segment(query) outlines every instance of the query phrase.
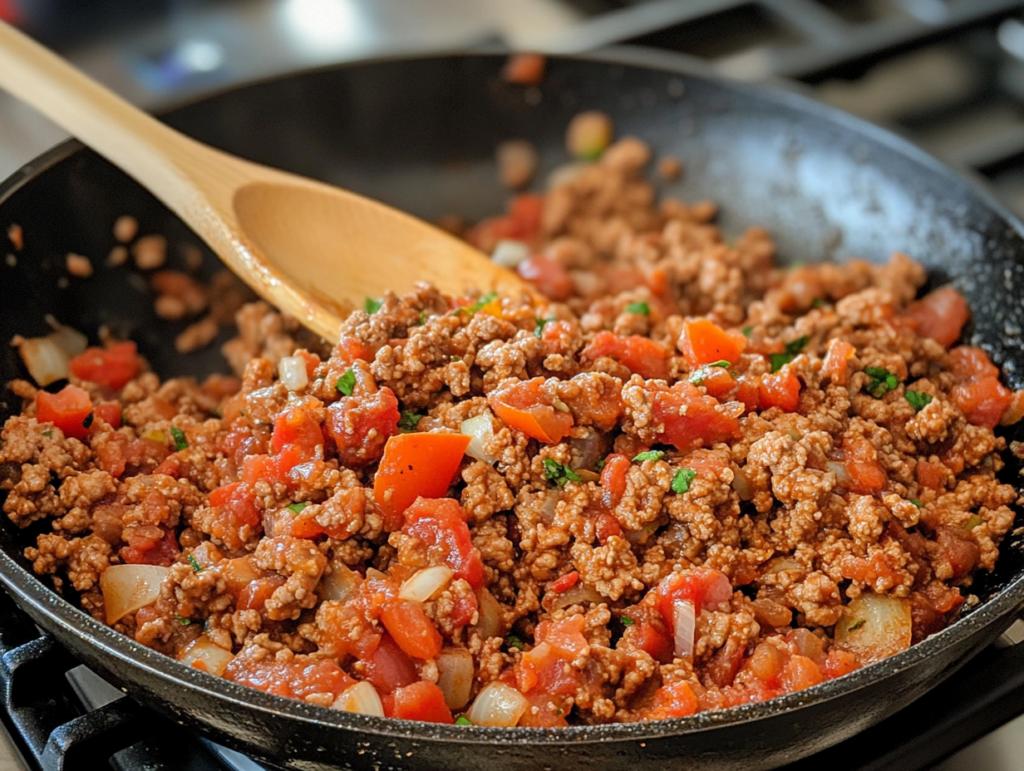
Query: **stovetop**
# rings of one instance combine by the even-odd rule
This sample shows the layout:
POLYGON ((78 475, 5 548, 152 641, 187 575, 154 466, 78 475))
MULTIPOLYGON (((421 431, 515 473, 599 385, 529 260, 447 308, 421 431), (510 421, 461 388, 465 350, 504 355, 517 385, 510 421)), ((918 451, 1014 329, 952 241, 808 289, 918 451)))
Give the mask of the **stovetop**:
MULTIPOLYGON (((115 0, 0 0, 0 17, 13 13, 26 27, 131 100, 151 108, 245 80, 381 53, 428 51, 502 42, 512 47, 571 54, 614 43, 647 46, 695 56, 725 75, 751 80, 787 79, 820 99, 892 128, 954 165, 980 175, 1016 213, 1024 215, 1024 3, 1010 0, 515 0, 435 0, 413 3, 403 0, 158 0, 144 5, 115 0)), ((113 767, 122 771, 259 771, 266 767, 142 709, 80 665, 33 625, 0 591, 0 718, 30 768, 48 771, 113 767)), ((823 753, 789 767, 789 771, 869 771, 925 769, 1024 712, 1024 644, 1024 622, 1017 622, 999 648, 989 649, 925 697, 883 723, 823 753)), ((0 176, 5 176, 61 138, 61 131, 0 95, 0 176)))

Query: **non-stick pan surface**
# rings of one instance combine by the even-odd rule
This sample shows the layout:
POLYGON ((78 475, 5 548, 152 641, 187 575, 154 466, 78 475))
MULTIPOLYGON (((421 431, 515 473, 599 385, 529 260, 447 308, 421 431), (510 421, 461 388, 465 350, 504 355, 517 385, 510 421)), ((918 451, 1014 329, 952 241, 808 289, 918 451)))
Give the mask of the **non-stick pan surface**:
MULTIPOLYGON (((953 280, 975 311, 965 337, 989 350, 1014 388, 1024 385, 1023 227, 989 196, 908 144, 878 129, 790 93, 708 79, 670 55, 618 51, 594 59, 553 59, 540 87, 509 86, 498 77, 503 57, 480 55, 380 61, 299 74, 226 92, 171 113, 167 122, 198 138, 239 155, 359 190, 429 219, 455 211, 471 219, 502 210, 506 196, 497 183, 492 158, 498 141, 525 137, 538 145, 545 170, 566 161, 561 139, 570 116, 585 108, 611 113, 619 135, 634 134, 651 143, 658 155, 674 155, 685 163, 685 179, 664 189, 687 200, 710 198, 720 202, 727 233, 757 223, 770 229, 786 262, 859 257, 880 261, 897 248, 925 263, 935 282, 953 280)), ((18 533, 5 521, 0 532, 0 581, 33 617, 85 662, 107 675, 139 700, 232 746, 289 768, 437 768, 760 769, 789 762, 847 738, 915 699, 988 644, 1024 604, 1024 563, 1016 540, 1008 540, 996 571, 975 585, 981 603, 955 625, 905 652, 840 679, 768 702, 671 721, 546 731, 449 727, 375 719, 335 712, 264 694, 185 668, 92 620, 26 572, 21 550, 33 533, 18 533)), ((104 269, 114 218, 127 212, 139 218, 143 232, 166 234, 174 248, 196 238, 137 185, 96 156, 69 142, 22 170, 0 190, 0 233, 12 222, 23 226, 25 248, 17 253, 0 238, 0 257, 9 250, 16 259, 0 262, 0 340, 45 332, 45 313, 94 336, 102 323, 132 338, 162 376, 204 374, 225 367, 215 351, 180 357, 171 342, 181 327, 153 316, 151 294, 128 267, 104 269), (66 276, 63 258, 69 250, 92 257, 98 273, 87 280, 66 276)), ((16 355, 6 345, 0 348, 0 381, 24 374, 16 355)), ((18 401, 5 393, 0 418, 17 411, 18 401)), ((1019 483, 1013 467, 1006 478, 1019 483)))

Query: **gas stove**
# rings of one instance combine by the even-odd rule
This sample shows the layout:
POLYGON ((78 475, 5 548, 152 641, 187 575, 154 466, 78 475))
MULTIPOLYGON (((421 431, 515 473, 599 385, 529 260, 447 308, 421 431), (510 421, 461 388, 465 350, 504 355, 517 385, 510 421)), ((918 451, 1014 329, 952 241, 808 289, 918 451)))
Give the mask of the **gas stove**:
MULTIPOLYGON (((821 99, 895 130, 950 163, 984 179, 1015 212, 1024 216, 1024 2, 1003 0, 565 0, 438 0, 410 3, 406 0, 161 0, 143 5, 107 0, 0 0, 0 16, 7 14, 101 80, 139 104, 153 109, 238 82, 371 55, 457 49, 497 43, 516 48, 575 54, 603 46, 623 44, 669 50, 701 59, 721 74, 754 81, 782 80, 821 99)), ((137 705, 77 662, 0 593, 0 718, 28 768, 50 771, 113 767, 122 771, 186 769, 190 771, 257 771, 274 768, 212 743, 137 705)), ((926 769, 1024 712, 1024 622, 1017 621, 999 641, 939 687, 887 721, 835 747, 790 767, 790 771, 870 771, 926 769)), ((61 133, 36 115, 0 96, 0 176, 5 176, 61 138, 61 133)))

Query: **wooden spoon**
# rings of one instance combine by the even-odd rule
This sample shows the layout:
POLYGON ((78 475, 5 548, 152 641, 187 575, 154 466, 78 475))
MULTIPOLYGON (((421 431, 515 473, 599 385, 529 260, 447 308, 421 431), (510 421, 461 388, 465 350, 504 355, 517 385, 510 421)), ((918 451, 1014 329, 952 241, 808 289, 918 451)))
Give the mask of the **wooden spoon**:
POLYGON ((460 294, 473 287, 517 295, 532 291, 521 280, 466 243, 407 214, 351 192, 231 156, 178 133, 134 107, 12 27, 0 21, 0 87, 29 104, 137 180, 188 224, 240 278, 262 297, 328 340, 336 341, 342 317, 369 298, 380 298, 388 288, 402 295, 417 281, 430 281, 448 294, 460 294))

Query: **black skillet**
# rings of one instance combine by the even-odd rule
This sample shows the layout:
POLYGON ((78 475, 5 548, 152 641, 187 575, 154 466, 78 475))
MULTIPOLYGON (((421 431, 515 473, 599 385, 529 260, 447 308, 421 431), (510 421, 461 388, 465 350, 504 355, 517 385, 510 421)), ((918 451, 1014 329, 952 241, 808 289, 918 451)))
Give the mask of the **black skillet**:
MULTIPOLYGON (((859 120, 785 91, 735 84, 696 74, 687 63, 660 53, 620 51, 589 59, 554 59, 540 87, 508 86, 498 76, 504 57, 481 55, 378 61, 305 73, 228 91, 171 113, 166 120, 186 133, 239 155, 352 188, 429 219, 454 211, 473 219, 502 210, 506 195, 497 184, 492 159, 497 142, 527 137, 539 146, 545 170, 565 161, 562 139, 567 120, 581 109, 601 109, 613 116, 618 134, 634 134, 685 162, 685 178, 665 190, 689 200, 710 198, 722 203, 722 226, 731 233, 756 222, 772 231, 785 261, 814 261, 855 255, 879 262, 897 248, 924 262, 934 282, 953 281, 975 310, 965 338, 990 350, 1013 388, 1024 386, 1022 225, 989 196, 907 143, 859 120)), ((352 716, 266 695, 186 668, 98 624, 27 573, 21 551, 31 533, 17 533, 5 519, 0 535, 0 580, 23 608, 82 660, 125 688, 134 698, 233 747, 287 768, 437 768, 760 769, 790 762, 852 736, 920 696, 989 644, 1024 606, 1024 563, 1016 539, 1007 540, 997 570, 974 587, 982 602, 953 626, 905 652, 835 681, 761 704, 658 723, 569 728, 557 731, 447 727, 352 716)), ((144 232, 165 233, 174 246, 196 240, 161 204, 107 163, 72 142, 52 150, 19 172, 0 189, 0 233, 11 223, 21 224, 26 241, 13 266, 0 262, 0 340, 46 332, 44 313, 93 335, 101 323, 133 338, 160 375, 203 374, 225 367, 216 353, 177 356, 170 342, 181 327, 153 317, 151 296, 128 268, 102 269, 114 219, 125 212, 138 216, 144 232), (62 265, 69 250, 93 257, 98 273, 90 279, 68 278, 62 265)), ((6 345, 0 348, 0 382, 24 374, 16 355, 6 345)), ((0 418, 17 409, 17 399, 5 394, 0 418)), ((13 249, 0 238, 0 256, 13 249)))

